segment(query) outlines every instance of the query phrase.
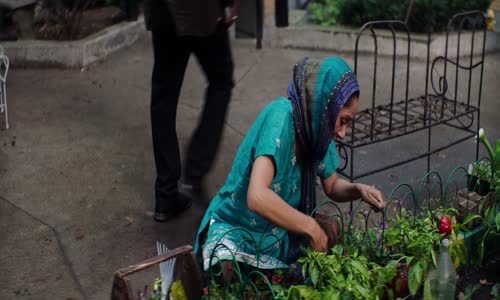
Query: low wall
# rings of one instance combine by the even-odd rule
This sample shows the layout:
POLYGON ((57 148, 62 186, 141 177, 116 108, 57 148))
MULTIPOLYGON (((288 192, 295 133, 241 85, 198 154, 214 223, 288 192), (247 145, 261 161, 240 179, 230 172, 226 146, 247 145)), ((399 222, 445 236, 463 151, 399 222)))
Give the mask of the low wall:
POLYGON ((51 66, 77 68, 81 68, 98 61, 119 50, 132 44, 145 32, 144 21, 142 17, 136 21, 130 22, 122 22, 109 27, 84 39, 76 41, 54 41, 32 40, 21 40, 9 42, 1 42, 7 56, 8 56, 13 67, 44 66, 51 66))

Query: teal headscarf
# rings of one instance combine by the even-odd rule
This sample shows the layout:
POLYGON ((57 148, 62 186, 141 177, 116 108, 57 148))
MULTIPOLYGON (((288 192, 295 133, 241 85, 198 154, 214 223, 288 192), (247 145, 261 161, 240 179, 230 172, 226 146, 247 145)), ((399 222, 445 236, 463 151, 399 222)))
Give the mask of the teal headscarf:
POLYGON ((347 63, 341 58, 333 57, 322 60, 306 58, 300 60, 294 67, 292 79, 288 88, 289 99, 293 102, 294 112, 294 124, 296 135, 303 158, 301 211, 309 215, 316 205, 315 191, 314 187, 318 162, 323 159, 331 142, 336 120, 341 109, 353 94, 359 93, 359 85, 355 75, 347 63))

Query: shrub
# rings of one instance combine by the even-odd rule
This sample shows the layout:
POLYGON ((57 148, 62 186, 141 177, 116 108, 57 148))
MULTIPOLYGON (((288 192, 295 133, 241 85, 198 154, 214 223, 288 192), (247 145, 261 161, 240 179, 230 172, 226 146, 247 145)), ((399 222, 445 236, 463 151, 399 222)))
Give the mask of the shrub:
MULTIPOLYGON (((369 21, 382 20, 405 20, 410 0, 405 0, 401 1, 395 0, 315 0, 309 6, 311 13, 311 22, 323 25, 333 25, 339 23, 358 27, 369 21)), ((473 10, 486 11, 492 0, 416 0, 412 8, 410 17, 408 21, 408 25, 411 31, 421 32, 434 31, 442 31, 446 29, 449 19, 456 13, 473 10)))
POLYGON ((319 24, 323 26, 329 26, 336 25, 339 14, 339 0, 322 0, 318 1, 315 1, 308 5, 311 12, 311 21, 316 24, 319 24))

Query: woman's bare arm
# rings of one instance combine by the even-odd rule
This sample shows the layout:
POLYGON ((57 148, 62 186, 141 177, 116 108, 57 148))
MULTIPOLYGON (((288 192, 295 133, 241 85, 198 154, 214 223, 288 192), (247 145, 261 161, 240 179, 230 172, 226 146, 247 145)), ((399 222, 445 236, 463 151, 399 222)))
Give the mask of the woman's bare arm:
POLYGON ((357 183, 352 183, 338 177, 338 176, 335 172, 332 176, 322 181, 324 190, 328 197, 337 202, 342 202, 353 201, 361 198, 370 205, 377 211, 381 210, 385 207, 386 203, 383 198, 382 193, 374 187, 365 184, 357 183))
POLYGON ((317 222, 311 217, 292 207, 281 198, 273 191, 269 188, 275 175, 274 165, 272 159, 267 156, 259 156, 255 161, 252 170, 250 182, 247 197, 247 205, 250 210, 258 214, 268 220, 272 223, 288 231, 307 236, 311 239, 311 245, 314 250, 319 251, 326 251, 327 247, 327 236, 317 222))

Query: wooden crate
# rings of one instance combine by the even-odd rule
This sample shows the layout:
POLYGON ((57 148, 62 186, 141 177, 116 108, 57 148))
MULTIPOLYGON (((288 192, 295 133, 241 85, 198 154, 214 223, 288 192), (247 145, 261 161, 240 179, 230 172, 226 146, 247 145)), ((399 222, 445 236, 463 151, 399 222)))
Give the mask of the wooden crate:
POLYGON ((184 288, 186 295, 189 300, 196 300, 201 299, 202 291, 202 285, 201 274, 198 267, 192 246, 186 245, 172 250, 165 254, 156 256, 141 262, 119 270, 114 273, 114 278, 111 293, 111 300, 137 300, 136 296, 132 290, 130 275, 146 270, 152 267, 157 266, 161 263, 176 258, 174 274, 174 280, 180 280, 184 288))

